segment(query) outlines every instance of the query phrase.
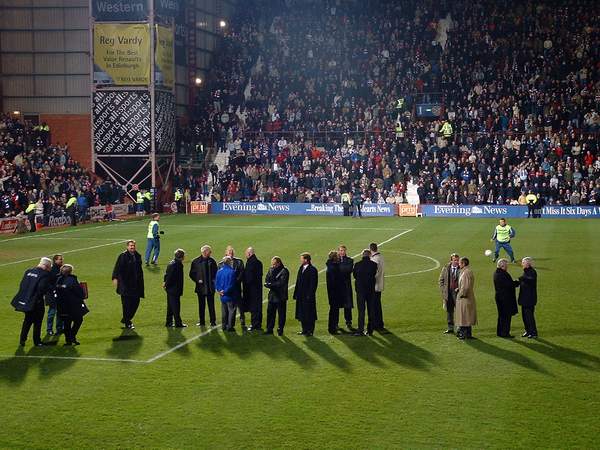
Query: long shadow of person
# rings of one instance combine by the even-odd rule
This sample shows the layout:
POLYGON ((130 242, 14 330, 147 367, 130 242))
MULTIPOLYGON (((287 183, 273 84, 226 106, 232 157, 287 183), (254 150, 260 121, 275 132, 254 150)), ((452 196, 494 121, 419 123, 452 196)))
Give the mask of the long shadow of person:
POLYGON ((78 355, 75 349, 66 350, 59 355, 51 355, 43 352, 50 350, 47 348, 42 348, 32 347, 27 353, 20 345, 15 352, 14 356, 0 361, 0 380, 12 384, 20 384, 25 381, 29 370, 37 366, 40 370, 39 376, 46 379, 63 371, 75 363, 78 355), (61 356, 54 358, 51 356, 61 356))
POLYGON ((436 358, 434 354, 425 349, 405 340, 391 332, 381 336, 373 335, 373 340, 378 341, 381 345, 377 349, 380 355, 394 363, 405 366, 421 370, 430 370, 432 366, 436 364, 436 358))
MULTIPOLYGON (((168 335, 166 341, 167 344, 170 349, 179 345, 185 342, 186 338, 182 332, 182 328, 178 328, 168 327, 167 330, 168 335)), ((183 356, 189 356, 190 350, 187 345, 182 345, 173 352, 183 356)))
POLYGON ((333 365, 343 370, 348 373, 352 371, 351 366, 348 361, 340 356, 334 351, 333 351, 329 345, 318 338, 317 338, 313 337, 308 337, 304 342, 307 348, 320 356, 328 362, 333 365))
POLYGON ((112 345, 107 351, 108 355, 121 359, 130 359, 140 351, 143 341, 143 337, 139 335, 133 330, 123 329, 120 335, 112 339, 112 345))
POLYGON ((215 329, 205 335, 200 337, 197 341, 196 345, 202 349, 202 350, 206 350, 217 355, 224 355, 224 348, 225 340, 223 339, 222 332, 219 331, 219 329, 215 329))
POLYGON ((334 335, 338 340, 345 345, 356 355, 369 364, 378 367, 386 367, 386 363, 380 358, 381 349, 377 348, 382 346, 382 344, 376 340, 365 338, 367 337, 357 337, 346 335, 334 335))
POLYGON ((516 364, 527 369, 530 369, 542 374, 553 376, 551 373, 526 356, 516 352, 498 347, 485 342, 479 339, 468 339, 463 342, 479 351, 504 360, 508 362, 516 364))
POLYGON ((531 349, 550 358, 578 367, 593 371, 600 371, 600 357, 596 356, 577 350, 556 344, 544 339, 538 337, 537 342, 530 339, 526 342, 515 339, 515 343, 531 349))

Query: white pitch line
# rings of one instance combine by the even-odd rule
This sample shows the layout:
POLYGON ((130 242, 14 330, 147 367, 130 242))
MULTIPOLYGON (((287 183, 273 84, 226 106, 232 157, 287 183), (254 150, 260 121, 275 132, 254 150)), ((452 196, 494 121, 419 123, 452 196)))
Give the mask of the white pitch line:
MULTIPOLYGON (((217 325, 218 326, 211 327, 205 331, 182 342, 177 345, 146 360, 147 363, 151 363, 187 345, 221 327, 217 325)), ((413 231, 413 229, 407 229, 384 241, 377 245, 380 246, 384 245, 398 238, 403 235, 413 231)), ((295 286, 295 283, 289 286, 288 290, 292 290, 295 286)), ((355 258, 363 254, 361 252, 352 257, 355 258)), ((324 272, 326 268, 319 270, 319 274, 324 272)), ((268 299, 263 299, 263 305, 267 300, 268 299)))
MULTIPOLYGON (((387 231, 406 231, 406 229, 400 228, 389 228, 367 227, 334 227, 322 226, 316 227, 294 226, 245 225, 213 225, 191 224, 173 224, 163 223, 164 228, 182 227, 201 228, 217 228, 222 229, 231 228, 254 229, 289 229, 312 230, 364 230, 387 231)), ((135 222, 127 222, 127 224, 132 224, 135 222)))
POLYGON ((398 274, 386 275, 385 278, 390 278, 406 276, 416 274, 424 273, 438 269, 442 264, 436 259, 429 256, 420 254, 400 251, 396 251, 393 253, 398 253, 403 254, 420 257, 431 260, 435 263, 435 266, 430 268, 418 271, 408 272, 398 274))
MULTIPOLYGON (((60 252, 61 254, 67 254, 84 251, 118 244, 126 242, 126 240, 119 240, 117 241, 83 248, 66 251, 60 252)), ((41 256, 35 257, 7 263, 0 264, 0 267, 4 267, 6 266, 18 264, 31 261, 40 260, 41 256)))
POLYGON ((39 355, 0 355, 0 358, 20 358, 27 359, 25 358, 44 359, 73 360, 101 361, 104 362, 110 361, 111 362, 118 362, 141 363, 147 363, 143 360, 126 359, 112 358, 90 357, 66 356, 39 355))

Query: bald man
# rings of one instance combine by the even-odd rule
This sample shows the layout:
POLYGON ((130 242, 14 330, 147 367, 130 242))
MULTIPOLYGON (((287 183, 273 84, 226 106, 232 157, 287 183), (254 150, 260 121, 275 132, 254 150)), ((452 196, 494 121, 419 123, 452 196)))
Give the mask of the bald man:
MULTIPOLYGON (((262 330, 262 292, 263 264, 257 257, 253 248, 250 247, 246 249, 245 255, 247 259, 242 278, 243 288, 243 303, 245 310, 249 311, 251 316, 251 325, 247 331, 262 330)), ((242 312, 240 312, 240 317, 242 316, 242 312)))

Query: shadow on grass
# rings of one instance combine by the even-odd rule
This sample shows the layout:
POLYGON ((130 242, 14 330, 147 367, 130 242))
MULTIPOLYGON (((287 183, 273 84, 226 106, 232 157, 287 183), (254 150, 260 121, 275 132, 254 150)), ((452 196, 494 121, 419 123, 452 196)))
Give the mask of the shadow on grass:
POLYGON ((112 339, 112 345, 107 351, 108 355, 121 359, 129 359, 139 352, 141 348, 143 340, 143 337, 137 334, 136 330, 123 329, 120 335, 112 339))
POLYGON ((521 354, 520 353, 505 349, 499 347, 483 341, 479 339, 463 341, 468 345, 479 351, 504 360, 508 362, 516 364, 525 368, 533 370, 541 374, 553 376, 552 374, 532 360, 526 356, 521 354))
POLYGON ((595 356, 584 352, 567 347, 561 346, 544 339, 539 338, 535 340, 528 339, 526 342, 518 340, 514 342, 555 360, 592 371, 600 372, 600 357, 595 356))
POLYGON ((59 351, 48 352, 49 347, 32 347, 27 353, 20 345, 15 352, 15 356, 0 361, 0 381, 10 384, 14 384, 18 385, 24 382, 30 369, 39 367, 39 378, 46 380, 66 370, 74 364, 78 355, 77 350, 73 347, 60 347, 56 349, 59 351), (45 358, 45 356, 51 356, 72 357, 75 359, 61 359, 45 358))
POLYGON ((385 360, 395 364, 420 370, 429 371, 432 366, 436 364, 436 358, 434 354, 423 348, 402 339, 390 332, 389 334, 381 335, 374 334, 371 338, 350 336, 346 337, 338 337, 339 341, 343 343, 359 357, 368 363, 377 366, 382 367, 386 367, 385 360))
POLYGON ((209 351, 217 355, 235 354, 238 358, 245 359, 249 358, 256 353, 263 353, 272 359, 281 360, 292 360, 301 367, 308 369, 314 367, 316 363, 315 359, 291 340, 285 336, 264 335, 256 333, 250 333, 239 334, 236 332, 228 332, 224 333, 219 330, 215 330, 210 333, 198 339, 197 344, 201 349, 209 351))
POLYGON ((317 337, 312 336, 305 339, 305 343, 306 347, 312 351, 317 354, 329 363, 347 372, 351 372, 352 370, 351 366, 347 360, 340 356, 333 350, 326 343, 322 341, 317 337))
MULTIPOLYGON (((167 330, 168 335, 166 341, 169 348, 172 348, 186 341, 186 337, 182 333, 183 328, 176 328, 168 327, 167 330)), ((184 356, 189 355, 190 351, 188 345, 183 345, 174 352, 184 356)))

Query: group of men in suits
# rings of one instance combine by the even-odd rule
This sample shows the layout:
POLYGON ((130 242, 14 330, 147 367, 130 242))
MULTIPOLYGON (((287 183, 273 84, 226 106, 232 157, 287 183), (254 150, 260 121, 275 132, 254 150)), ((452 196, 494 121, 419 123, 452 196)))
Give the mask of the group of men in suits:
MULTIPOLYGON (((504 338, 514 338, 510 331, 512 317, 518 313, 517 303, 521 306, 522 316, 525 330, 521 337, 537 339, 537 328, 534 315, 535 307, 537 303, 537 273, 533 267, 533 260, 529 257, 524 257, 521 262, 523 273, 518 280, 513 280, 508 271, 508 260, 504 259, 497 260, 497 267, 493 277, 495 292, 495 300, 498 312, 497 329, 497 336, 504 338), (517 301, 516 287, 520 287, 517 301)), ((477 314, 474 290, 474 275, 469 265, 469 259, 452 252, 449 262, 442 268, 439 278, 439 284, 443 307, 446 312, 447 325, 446 334, 456 334, 459 339, 472 339, 472 327, 477 324, 477 314)))

